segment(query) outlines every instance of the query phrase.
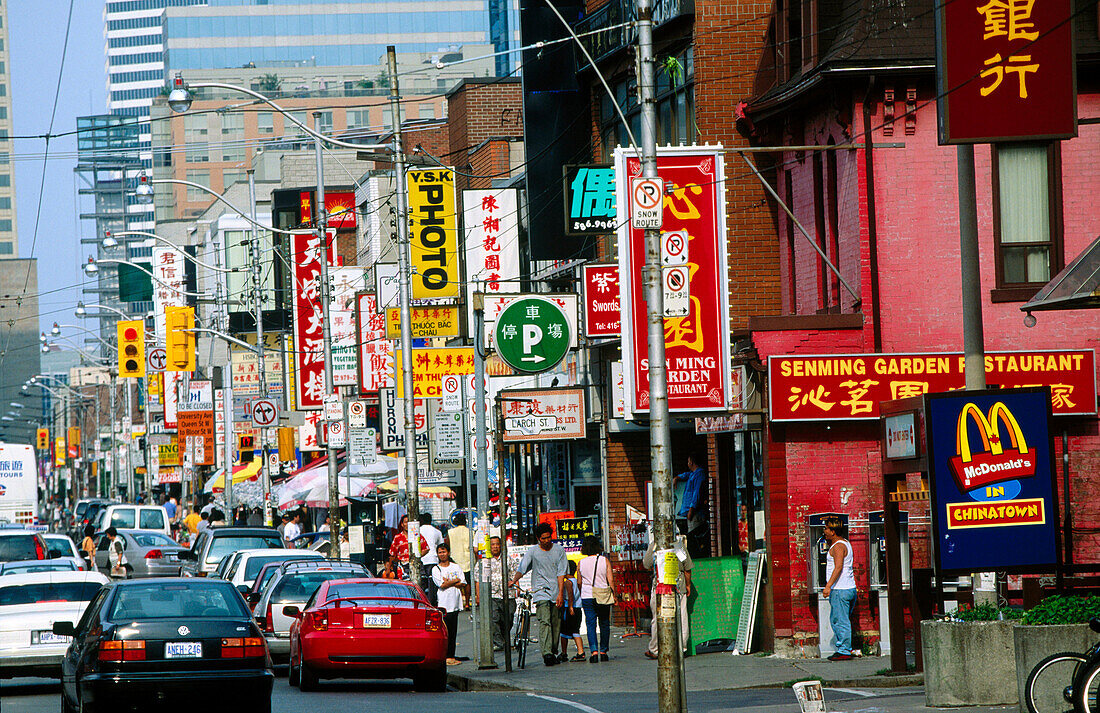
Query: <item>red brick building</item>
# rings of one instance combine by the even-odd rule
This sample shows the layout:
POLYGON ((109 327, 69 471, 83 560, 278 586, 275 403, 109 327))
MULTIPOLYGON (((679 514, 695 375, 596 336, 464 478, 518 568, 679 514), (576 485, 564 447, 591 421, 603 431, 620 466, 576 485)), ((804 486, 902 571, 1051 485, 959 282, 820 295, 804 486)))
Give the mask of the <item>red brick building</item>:
MULTIPOLYGON (((771 241, 777 260, 782 316, 750 318, 751 339, 763 367, 771 356, 926 352, 953 353, 962 351, 956 149, 938 145, 932 3, 925 1, 888 10, 870 2, 832 6, 812 2, 790 10, 777 2, 757 72, 756 97, 750 101, 738 126, 760 146, 858 145, 836 150, 790 150, 774 153, 773 185, 810 237, 781 211, 771 241), (811 239, 851 286, 850 293, 819 257, 811 239)), ((975 147, 985 351, 1091 349, 1097 347, 1100 315, 1086 311, 1041 313, 1036 327, 1026 329, 1020 306, 1100 234, 1100 216, 1093 197, 1100 183, 1094 155, 1100 127, 1083 121, 1076 139, 1041 143, 975 147), (1015 192, 1024 170, 1045 178, 1046 187, 1035 200, 1049 206, 1049 213, 1021 215, 1015 192), (1033 231, 1021 238, 1009 220, 1029 220, 1033 231)), ((850 515, 859 598, 857 631, 865 644, 878 640, 878 601, 868 594, 868 513, 883 509, 879 420, 859 421, 831 415, 812 421, 770 422, 766 430, 767 540, 771 566, 768 590, 777 651, 818 643, 817 598, 808 585, 810 538, 806 518, 813 513, 844 513, 850 515)), ((1095 416, 1055 417, 1055 428, 1068 442, 1073 551, 1076 563, 1096 562, 1095 531, 1100 509, 1091 495, 1100 445, 1095 416)), ((1100 53, 1095 12, 1076 17, 1079 118, 1100 117, 1100 94, 1093 62, 1100 53)), ((929 567, 927 503, 910 503, 913 567, 929 567)), ((783 404, 806 395, 774 391, 771 402, 783 404)), ((1057 463, 1061 463, 1063 439, 1055 438, 1057 463)), ((768 374, 768 389, 775 388, 776 374, 768 374)))

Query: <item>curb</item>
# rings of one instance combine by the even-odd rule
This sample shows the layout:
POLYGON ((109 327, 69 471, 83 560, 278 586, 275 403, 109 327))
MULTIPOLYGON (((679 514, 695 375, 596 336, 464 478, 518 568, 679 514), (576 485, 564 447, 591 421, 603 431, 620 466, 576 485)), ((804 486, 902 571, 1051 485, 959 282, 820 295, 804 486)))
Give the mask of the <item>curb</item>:
MULTIPOLYGON (((924 687, 924 674, 903 674, 905 675, 875 676, 860 678, 827 680, 821 681, 824 688, 879 688, 924 687)), ((534 692, 542 689, 518 686, 496 681, 492 681, 456 673, 448 672, 447 677, 448 685, 461 692, 534 692)), ((787 688, 786 682, 769 684, 701 689, 697 692, 708 691, 766 689, 787 688)), ((815 677, 807 674, 806 681, 815 677)), ((693 692, 690 688, 689 693, 693 692)))
POLYGON ((460 674, 447 672, 447 684, 459 692, 489 692, 493 691, 502 692, 523 692, 535 690, 498 682, 486 680, 460 674))

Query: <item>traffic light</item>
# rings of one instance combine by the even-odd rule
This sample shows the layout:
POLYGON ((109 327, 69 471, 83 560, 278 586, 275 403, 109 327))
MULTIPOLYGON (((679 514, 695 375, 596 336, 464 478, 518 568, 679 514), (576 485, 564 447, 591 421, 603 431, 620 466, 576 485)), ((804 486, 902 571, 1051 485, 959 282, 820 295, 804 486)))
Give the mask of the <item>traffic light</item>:
POLYGON ((40 428, 36 430, 37 449, 43 451, 49 449, 49 436, 48 429, 40 428))
POLYGON ((139 320, 117 322, 118 367, 119 377, 130 378, 145 377, 144 321, 139 320))
POLYGON ((164 371, 177 371, 190 372, 195 370, 195 336, 193 331, 194 327, 194 309, 190 307, 176 306, 166 306, 165 310, 166 324, 166 349, 167 363, 164 371))
POLYGON ((241 464, 252 462, 254 458, 255 442, 255 438, 253 434, 239 434, 238 439, 239 460, 241 464))
POLYGON ((279 460, 285 462, 295 460, 295 441, 296 429, 292 427, 282 427, 277 430, 279 460))

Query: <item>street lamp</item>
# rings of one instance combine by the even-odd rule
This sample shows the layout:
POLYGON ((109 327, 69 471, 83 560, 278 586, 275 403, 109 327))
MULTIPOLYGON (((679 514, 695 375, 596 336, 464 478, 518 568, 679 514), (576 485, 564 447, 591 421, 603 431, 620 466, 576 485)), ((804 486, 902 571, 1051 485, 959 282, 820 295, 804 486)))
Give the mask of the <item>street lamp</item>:
POLYGON ((190 292, 181 288, 171 285, 161 280, 149 270, 137 263, 126 260, 120 259, 103 258, 98 260, 90 256, 87 263, 84 266, 84 272, 90 276, 94 276, 98 273, 100 264, 123 264, 131 266, 148 275, 154 281, 165 288, 182 295, 190 297, 203 298, 210 298, 209 293, 202 293, 190 292))
MULTIPOLYGON (((188 260, 197 265, 210 270, 221 273, 240 272, 238 268, 225 268, 205 263, 189 253, 177 244, 152 232, 132 230, 114 232, 106 231, 105 236, 101 244, 106 248, 116 247, 121 244, 115 237, 139 236, 160 242, 178 251, 188 260)), ((150 191, 154 190, 149 186, 150 191)))
POLYGON ((93 304, 85 305, 82 301, 78 301, 77 306, 74 314, 79 317, 84 317, 88 316, 88 308, 96 308, 112 312, 120 316, 125 319, 130 319, 131 315, 126 314, 124 311, 108 305, 100 304, 93 304))

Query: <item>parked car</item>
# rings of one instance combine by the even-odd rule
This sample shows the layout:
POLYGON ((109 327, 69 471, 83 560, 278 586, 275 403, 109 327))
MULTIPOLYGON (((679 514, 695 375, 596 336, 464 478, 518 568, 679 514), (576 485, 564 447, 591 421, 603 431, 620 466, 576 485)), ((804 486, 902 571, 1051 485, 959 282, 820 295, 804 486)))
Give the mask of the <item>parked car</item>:
POLYGON ((18 574, 0 577, 0 679, 27 675, 59 677, 62 658, 69 642, 68 637, 53 634, 53 624, 58 621, 70 621, 80 618, 88 604, 108 580, 101 573, 70 571, 18 574))
MULTIPOLYGON (((176 577, 181 575, 182 563, 180 555, 188 550, 160 531, 144 530, 116 530, 122 542, 130 577, 176 577)), ((105 533, 96 533, 97 547, 94 564, 98 572, 110 575, 110 566, 108 549, 110 540, 105 533)))
POLYGON ((412 678, 416 689, 423 691, 444 691, 446 682, 446 664, 447 634, 441 611, 432 606, 421 589, 410 583, 384 579, 339 579, 323 582, 303 608, 284 604, 283 614, 295 618, 290 630, 290 660, 289 683, 306 691, 315 690, 319 679, 336 678, 412 678))
POLYGON ((48 559, 48 548, 41 534, 26 529, 14 528, 0 528, 0 562, 48 559))
POLYGON ((115 501, 105 500, 92 500, 87 506, 82 517, 76 520, 74 530, 72 534, 74 540, 83 539, 83 534, 84 526, 91 524, 95 527, 94 523, 98 520, 99 514, 109 506, 115 504, 120 504, 115 501))
POLYGON ((276 569, 253 607, 253 613, 266 639, 274 661, 278 663, 288 662, 290 648, 289 641, 291 625, 294 619, 283 612, 284 606, 291 605, 304 609, 306 603, 322 583, 332 580, 370 575, 363 566, 353 562, 333 562, 323 560, 296 560, 282 563, 276 569))
POLYGON ((153 505, 109 504, 103 509, 99 511, 93 524, 97 532, 104 531, 110 527, 118 529, 130 529, 153 530, 161 532, 167 536, 171 535, 169 520, 164 506, 153 505))
POLYGON ((250 589, 261 567, 266 564, 275 562, 314 559, 325 559, 322 554, 308 550, 286 549, 266 549, 242 550, 224 573, 223 578, 235 585, 242 594, 246 594, 250 589))
POLYGON ((0 563, 0 576, 8 575, 34 573, 58 571, 83 571, 69 558, 57 558, 48 560, 31 560, 0 563))
POLYGON ((230 709, 270 713, 273 674, 266 644, 237 591, 229 583, 217 580, 176 578, 156 580, 114 580, 101 591, 81 619, 54 623, 53 633, 74 637, 62 661, 61 711, 87 711, 93 704, 97 711, 144 710, 168 703, 205 707, 211 700, 230 709))
POLYGON ((286 562, 304 562, 319 566, 345 563, 345 561, 336 561, 311 557, 307 553, 307 558, 294 558, 287 560, 279 560, 263 564, 260 568, 247 594, 243 592, 247 603, 253 608, 259 601, 266 588, 267 584, 286 562))
POLYGON ((180 558, 184 560, 182 573, 193 576, 208 576, 217 569, 219 561, 226 555, 243 550, 264 548, 279 549, 283 548, 283 542, 278 531, 272 528, 254 527, 216 527, 200 532, 189 550, 180 554, 180 558))
POLYGON ((112 502, 101 498, 79 499, 73 509, 72 522, 70 526, 69 536, 78 542, 83 536, 83 527, 92 521, 88 518, 89 514, 94 512, 93 504, 101 503, 106 504, 112 502))
POLYGON ((75 543, 69 536, 55 533, 42 533, 42 537, 47 545, 47 558, 62 558, 72 560, 78 570, 85 570, 87 567, 86 563, 75 543))

